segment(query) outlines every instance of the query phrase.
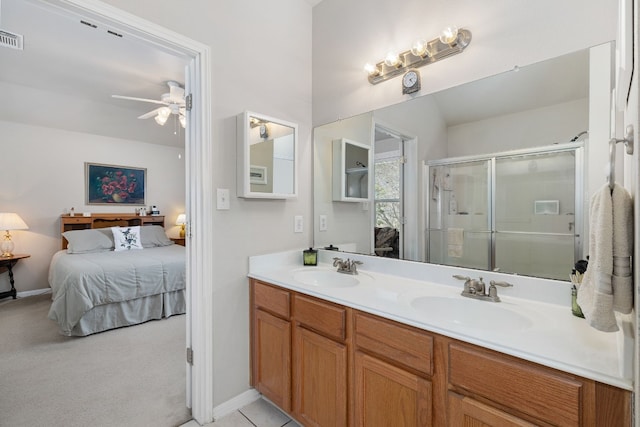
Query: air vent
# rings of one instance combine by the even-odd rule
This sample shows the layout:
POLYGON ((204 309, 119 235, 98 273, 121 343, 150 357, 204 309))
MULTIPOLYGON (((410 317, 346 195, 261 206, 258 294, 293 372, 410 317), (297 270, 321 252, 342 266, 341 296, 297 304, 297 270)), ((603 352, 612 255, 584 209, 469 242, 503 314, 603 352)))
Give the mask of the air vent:
POLYGON ((0 29, 0 47, 6 47, 11 48, 19 50, 23 50, 23 36, 5 31, 0 29))

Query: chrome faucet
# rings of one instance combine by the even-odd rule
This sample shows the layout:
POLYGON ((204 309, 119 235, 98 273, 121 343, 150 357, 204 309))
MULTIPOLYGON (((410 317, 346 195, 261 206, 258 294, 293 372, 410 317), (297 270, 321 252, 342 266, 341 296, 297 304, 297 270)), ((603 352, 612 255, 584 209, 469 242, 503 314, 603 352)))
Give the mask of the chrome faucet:
POLYGON ((486 287, 481 276, 478 280, 466 276, 454 275, 452 276, 459 280, 464 280, 464 287, 461 295, 466 297, 483 300, 485 301, 500 302, 497 291, 497 286, 504 287, 512 287, 513 285, 507 282, 501 281, 490 281, 488 292, 486 292, 486 287))
POLYGON ((345 260, 334 256, 333 261, 333 266, 337 268, 337 272, 347 274, 356 275, 358 274, 357 269, 357 265, 364 264, 360 261, 347 259, 345 260))

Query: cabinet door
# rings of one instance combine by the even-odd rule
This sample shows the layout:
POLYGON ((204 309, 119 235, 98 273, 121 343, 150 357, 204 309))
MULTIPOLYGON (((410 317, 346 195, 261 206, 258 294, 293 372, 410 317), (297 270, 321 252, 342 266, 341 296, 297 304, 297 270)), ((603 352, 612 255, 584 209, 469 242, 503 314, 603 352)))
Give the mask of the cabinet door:
POLYGON ((255 388, 282 409, 288 412, 291 408, 291 327, 290 322, 280 319, 258 309, 255 313, 253 369, 253 379, 255 388))
POLYGON ((355 414, 356 426, 374 427, 427 426, 432 426, 432 393, 431 382, 423 378, 364 354, 357 351, 355 358, 355 414))
POLYGON ((302 424, 308 427, 315 426, 338 427, 347 425, 347 347, 343 344, 331 340, 301 327, 296 325, 295 329, 294 374, 294 414, 302 424))
POLYGON ((533 427, 535 425, 492 407, 476 401, 468 397, 464 397, 455 393, 450 392, 448 400, 449 408, 449 427, 533 427))

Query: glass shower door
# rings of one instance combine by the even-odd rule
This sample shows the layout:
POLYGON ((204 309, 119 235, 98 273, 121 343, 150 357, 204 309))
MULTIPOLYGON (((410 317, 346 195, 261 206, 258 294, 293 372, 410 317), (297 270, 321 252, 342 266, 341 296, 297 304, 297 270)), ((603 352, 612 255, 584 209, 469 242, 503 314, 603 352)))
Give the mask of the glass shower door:
POLYGON ((494 255, 494 265, 499 271, 562 280, 566 280, 575 262, 576 225, 576 182, 576 150, 533 154, 495 159, 495 211, 493 228, 495 232, 494 255))
POLYGON ((491 198, 490 175, 490 160, 468 162, 429 166, 430 191, 429 189, 428 262, 447 265, 489 270, 491 263, 490 202, 491 198))

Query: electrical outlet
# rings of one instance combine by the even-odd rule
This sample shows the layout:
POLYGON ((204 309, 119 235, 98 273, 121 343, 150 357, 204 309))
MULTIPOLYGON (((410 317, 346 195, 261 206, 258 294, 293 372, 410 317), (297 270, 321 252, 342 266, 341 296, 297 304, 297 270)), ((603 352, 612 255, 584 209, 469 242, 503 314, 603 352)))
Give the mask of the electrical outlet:
POLYGON ((229 210, 230 208, 230 196, 229 189, 218 188, 217 191, 217 210, 229 210))
POLYGON ((299 215, 298 215, 294 217, 294 232, 297 233, 302 233, 303 231, 303 216, 299 215))
POLYGON ((327 223, 327 215, 319 215, 319 231, 327 231, 328 228, 327 223))

